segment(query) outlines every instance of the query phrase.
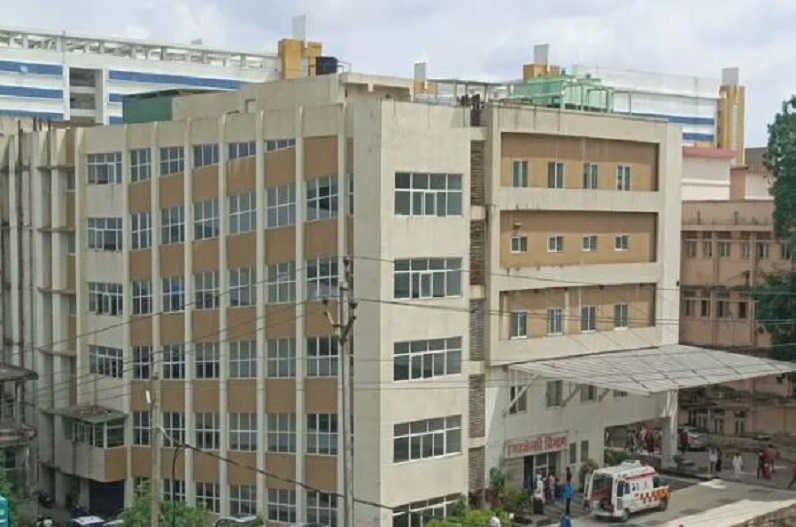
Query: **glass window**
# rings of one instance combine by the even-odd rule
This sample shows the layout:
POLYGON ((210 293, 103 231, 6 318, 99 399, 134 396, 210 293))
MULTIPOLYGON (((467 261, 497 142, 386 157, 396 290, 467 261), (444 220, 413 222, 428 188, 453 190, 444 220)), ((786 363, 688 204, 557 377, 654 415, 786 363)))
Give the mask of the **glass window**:
POLYGON ((123 350, 119 348, 114 348, 105 346, 89 345, 89 369, 90 373, 117 378, 122 378, 124 371, 123 350))
POLYGON ((203 508, 212 513, 220 513, 220 492, 219 483, 215 482, 211 483, 207 482, 196 482, 196 505, 203 508))
POLYGON ((203 145, 193 145, 194 163, 194 168, 197 168, 205 166, 217 165, 219 162, 219 149, 218 144, 207 144, 203 145))
POLYGON ((621 235, 617 235, 615 238, 615 251, 627 251, 629 247, 629 236, 625 234, 621 235))
POLYGON ((460 374, 462 363, 462 337, 457 337, 397 342, 394 345, 394 381, 416 380, 460 374))
POLYGON ((296 273, 295 262, 289 261, 272 264, 267 267, 267 303, 274 304, 295 303, 296 299, 296 273))
POLYGON ((560 162, 548 162, 548 188, 555 189, 564 189, 564 164, 560 162))
POLYGON ((88 296, 89 312, 97 315, 114 316, 122 316, 123 312, 123 288, 121 284, 90 282, 88 284, 88 296))
POLYGON ((329 527, 337 527, 338 523, 337 518, 337 495, 313 491, 308 490, 306 503, 307 517, 307 521, 313 524, 329 527))
POLYGON ((562 335, 564 326, 563 323, 563 310, 560 308, 547 309, 547 335, 550 336, 562 335))
POLYGON ((396 260, 394 264, 394 299, 420 299, 458 297, 462 295, 461 258, 420 258, 396 260))
POLYGON ((150 415, 149 411, 133 411, 133 445, 142 446, 150 446, 150 434, 151 430, 150 415))
POLYGON ((256 485, 230 485, 229 489, 230 499, 230 513, 233 517, 240 518, 250 517, 257 515, 257 489, 256 485))
POLYGON ((194 292, 195 296, 194 303, 194 308, 198 310, 212 309, 216 309, 220 307, 220 294, 219 271, 209 271, 200 273, 194 275, 194 292))
POLYGON ((179 174, 184 172, 184 148, 181 146, 175 146, 171 147, 160 147, 160 175, 165 176, 173 174, 179 174))
POLYGON ((196 379, 218 379, 220 374, 219 351, 219 342, 200 342, 195 344, 194 348, 195 356, 196 379))
POLYGON ((185 240, 185 219, 183 206, 179 205, 166 209, 161 209, 161 244, 165 245, 174 244, 182 244, 185 240))
POLYGON ((596 313, 597 315, 596 306, 583 306, 581 309, 581 332, 589 332, 596 331, 596 313))
POLYGON ((130 179, 132 183, 149 180, 151 177, 151 152, 149 148, 142 148, 130 150, 130 179))
POLYGON ((182 276, 167 277, 162 279, 163 312, 180 312, 184 310, 185 303, 184 290, 184 280, 182 276))
POLYGON ((185 374, 186 358, 183 344, 171 344, 169 345, 164 345, 162 349, 162 359, 163 379, 185 379, 185 374))
POLYGON ((514 160, 512 163, 512 186, 518 188, 528 187, 528 160, 514 160))
POLYGON ((171 412, 167 411, 162 413, 163 427, 166 433, 164 438, 163 445, 165 447, 176 447, 177 445, 185 443, 185 414, 182 412, 171 412))
POLYGON ((462 174, 426 173, 408 173, 400 172, 395 174, 395 214, 403 216, 434 216, 441 217, 462 215, 462 174))
POLYGON ((220 421, 218 413, 206 412, 195 412, 195 439, 197 448, 212 450, 218 450, 220 443, 220 421))
POLYGON ((516 254, 517 253, 523 253, 527 252, 528 248, 528 240, 527 236, 511 236, 511 252, 516 254))
POLYGON ((269 140, 265 142, 265 149, 267 153, 291 148, 295 147, 295 139, 289 138, 291 139, 283 139, 269 140))
POLYGON ((527 321, 528 315, 527 311, 515 311, 510 313, 510 338, 514 339, 519 338, 527 338, 528 335, 527 330, 527 321))
POLYGON ((133 315, 145 315, 151 313, 152 299, 151 282, 147 280, 145 281, 136 281, 132 282, 132 303, 133 315))
POLYGON ((87 233, 89 249, 100 251, 122 251, 122 218, 88 218, 88 226, 87 233))
POLYGON ((117 184, 122 183, 122 156, 121 152, 113 152, 109 153, 87 154, 88 185, 98 185, 117 184))
POLYGON ((296 342, 294 338, 281 338, 279 339, 270 339, 266 343, 267 374, 269 378, 294 378, 296 375, 296 342))
POLYGON ((584 163, 583 168, 583 189, 599 189, 599 166, 595 163, 584 163))
POLYGON ((255 141, 245 142, 229 143, 229 159, 232 160, 249 157, 252 157, 256 155, 256 145, 255 141))
POLYGON ((614 307, 614 329, 625 329, 629 327, 629 306, 626 304, 615 304, 614 307))
POLYGON ((257 415, 254 413, 229 413, 229 449, 237 451, 257 451, 257 415))
POLYGON ((394 425, 393 451, 394 463, 398 463, 438 457, 461 453, 461 415, 408 422, 394 425))
POLYGON ((548 381, 546 385, 546 406, 549 408, 561 406, 563 399, 563 381, 548 381))
POLYGON ((337 414, 307 414, 307 453, 317 455, 337 455, 338 450, 337 431, 338 433, 337 414))
POLYGON ((338 189, 337 174, 314 179, 307 180, 306 184, 307 188, 307 221, 312 221, 336 218, 338 214, 338 189))
POLYGON ((194 239, 199 240, 210 239, 218 237, 219 233, 219 224, 218 199, 212 199, 197 203, 194 203, 194 239))
POLYGON ((623 166, 621 165, 617 167, 616 174, 616 187, 618 191, 631 191, 631 168, 628 166, 623 166))
POLYGON ((230 306, 234 307, 243 306, 251 306, 256 304, 256 274, 254 268, 229 269, 229 290, 230 306))
POLYGON ((306 377, 336 377, 338 370, 338 344, 337 337, 333 336, 319 336, 315 337, 308 337, 306 341, 307 353, 307 366, 306 377))
POLYGON ((548 236, 547 251, 552 253, 553 252, 563 252, 564 238, 560 235, 548 236))
POLYGON ((295 453, 296 449, 296 418, 295 414, 267 414, 267 450, 272 453, 295 453))
POLYGON ((336 255, 327 257, 321 257, 307 261, 306 271, 307 275, 307 300, 320 300, 328 298, 336 298, 338 293, 338 263, 336 255))
POLYGON ((268 520, 276 522, 291 524, 295 523, 297 518, 296 509, 296 491, 293 489, 273 489, 269 488, 267 491, 267 500, 268 520))
POLYGON ((134 346, 132 349, 133 371, 133 379, 140 380, 145 380, 150 378, 152 351, 151 346, 134 346))
POLYGON ((149 212, 142 212, 131 215, 131 228, 132 248, 133 250, 144 249, 151 247, 151 218, 149 212))
POLYGON ((527 412, 527 391, 524 386, 513 385, 509 387, 509 401, 510 405, 509 410, 509 414, 518 414, 527 412))
POLYGON ((593 252, 597 250, 597 235, 586 235, 588 236, 583 236, 582 241, 582 251, 587 252, 593 252))
POLYGON ((257 374, 257 344, 256 340, 247 340, 245 341, 233 341, 229 342, 230 378, 256 378, 257 374))
POLYGON ((266 219, 268 228, 275 228, 293 225, 296 223, 296 199, 295 184, 289 184, 278 187, 266 189, 266 196, 267 200, 266 205, 267 218, 266 219))
POLYGON ((239 234, 254 231, 256 223, 256 194, 252 192, 229 196, 230 234, 239 234))

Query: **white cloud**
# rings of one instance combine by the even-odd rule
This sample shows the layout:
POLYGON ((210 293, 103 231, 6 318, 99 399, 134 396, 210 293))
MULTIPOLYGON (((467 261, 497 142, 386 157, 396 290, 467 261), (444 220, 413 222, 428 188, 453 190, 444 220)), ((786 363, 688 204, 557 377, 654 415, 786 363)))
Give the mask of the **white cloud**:
POLYGON ((790 30, 796 17, 796 3, 789 0, 735 0, 731 2, 715 0, 447 0, 291 0, 192 0, 131 2, 119 0, 30 0, 23 2, 3 1, 3 24, 102 34, 118 34, 184 43, 200 38, 208 45, 258 50, 275 50, 278 38, 289 36, 291 15, 308 14, 308 36, 323 41, 326 52, 353 64, 354 70, 409 76, 418 57, 427 57, 430 77, 483 77, 493 79, 518 78, 523 63, 531 61, 533 44, 545 42, 551 45, 551 61, 566 66, 576 63, 719 78, 721 67, 740 66, 742 82, 747 86, 747 143, 762 144, 765 140, 765 126, 796 85, 796 69, 791 67, 792 49, 796 48, 796 33, 790 30))

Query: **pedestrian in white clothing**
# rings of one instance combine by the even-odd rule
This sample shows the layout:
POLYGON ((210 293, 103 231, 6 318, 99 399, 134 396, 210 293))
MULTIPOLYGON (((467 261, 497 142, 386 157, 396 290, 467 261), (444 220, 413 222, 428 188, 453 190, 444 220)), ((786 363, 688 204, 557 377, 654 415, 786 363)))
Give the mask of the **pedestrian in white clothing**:
POLYGON ((735 479, 740 481, 740 477, 743 466, 743 459, 740 453, 736 452, 733 458, 732 463, 734 471, 735 479))
POLYGON ((714 448, 710 448, 709 453, 709 473, 712 474, 714 473, 716 465, 716 463, 718 460, 718 454, 716 449, 714 448))

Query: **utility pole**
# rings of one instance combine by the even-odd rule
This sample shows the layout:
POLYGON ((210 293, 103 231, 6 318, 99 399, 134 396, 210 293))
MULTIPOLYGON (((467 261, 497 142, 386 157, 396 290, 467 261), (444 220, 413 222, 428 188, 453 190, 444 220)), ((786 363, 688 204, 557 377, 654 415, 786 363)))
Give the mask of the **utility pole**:
POLYGON ((160 381, 158 373, 153 364, 153 368, 150 380, 150 386, 147 392, 150 414, 151 471, 150 483, 151 503, 151 512, 150 527, 159 527, 160 514, 161 482, 161 442, 162 436, 158 427, 161 421, 159 413, 160 391, 160 381))
POLYGON ((340 361, 339 372, 339 383, 342 391, 341 404, 341 432, 343 440, 343 484, 344 488, 343 527, 354 527, 354 497, 353 444, 352 377, 351 373, 352 361, 350 351, 350 339, 356 317, 354 313, 357 305, 350 295, 350 287, 352 275, 350 257, 344 257, 344 273, 338 285, 338 318, 336 323, 330 312, 326 310, 326 315, 337 334, 340 361))

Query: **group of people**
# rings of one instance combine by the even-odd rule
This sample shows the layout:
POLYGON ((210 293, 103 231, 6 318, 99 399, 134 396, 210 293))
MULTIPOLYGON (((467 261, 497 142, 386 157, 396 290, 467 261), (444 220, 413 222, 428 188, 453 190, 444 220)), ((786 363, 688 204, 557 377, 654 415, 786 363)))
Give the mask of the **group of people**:
MULTIPOLYGON (((774 465, 776 456, 776 452, 773 446, 769 444, 766 448, 759 451, 757 457, 757 479, 771 479, 774 472, 774 465)), ((717 447, 712 447, 708 450, 709 466, 709 474, 717 474, 721 472, 723 468, 723 451, 717 447)), ((736 480, 739 480, 744 466, 743 458, 740 452, 736 452, 733 456, 732 463, 733 472, 736 480)), ((794 477, 791 486, 796 480, 796 465, 794 468, 794 477)))
POLYGON ((632 428, 627 429, 626 434, 625 449, 630 453, 646 451, 649 454, 653 454, 661 443, 661 429, 652 429, 643 424, 639 431, 632 428))
MULTIPOLYGON (((535 512, 542 514, 545 506, 553 504, 559 496, 559 485, 556 476, 551 472, 546 475, 537 472, 532 494, 535 512)), ((565 505, 565 515, 569 517, 571 509, 571 503, 574 496, 574 488, 572 485, 572 473, 568 466, 566 470, 564 483, 561 487, 560 496, 564 501, 565 505)))

